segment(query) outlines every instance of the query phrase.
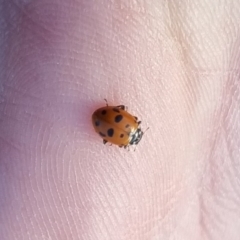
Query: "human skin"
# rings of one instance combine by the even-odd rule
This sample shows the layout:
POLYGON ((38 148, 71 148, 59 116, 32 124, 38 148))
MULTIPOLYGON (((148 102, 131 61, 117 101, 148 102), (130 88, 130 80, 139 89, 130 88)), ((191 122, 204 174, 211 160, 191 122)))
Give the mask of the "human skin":
POLYGON ((122 240, 191 240, 218 239, 240 240, 240 62, 240 2, 196 1, 132 1, 28 1, 15 3, 2 0, 0 10, 1 19, 0 100, 0 240, 37 240, 41 239, 66 240, 93 240, 97 239, 122 240), (128 105, 128 111, 139 117, 143 129, 149 128, 136 148, 129 151, 113 146, 104 146, 99 136, 95 133, 91 124, 91 114, 97 108, 105 105, 104 98, 112 105, 128 105))

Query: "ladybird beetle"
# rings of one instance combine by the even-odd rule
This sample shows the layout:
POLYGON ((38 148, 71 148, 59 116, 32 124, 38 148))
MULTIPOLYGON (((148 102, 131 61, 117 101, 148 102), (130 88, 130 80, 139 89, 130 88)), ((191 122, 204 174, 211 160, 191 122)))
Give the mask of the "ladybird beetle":
POLYGON ((140 141, 144 133, 140 127, 141 121, 138 121, 138 118, 132 115, 126 111, 126 107, 124 105, 112 106, 108 106, 107 99, 103 99, 106 101, 106 106, 98 109, 92 114, 92 123, 95 130, 100 136, 103 140, 103 143, 106 144, 107 142, 126 148, 132 145, 137 145, 140 141))

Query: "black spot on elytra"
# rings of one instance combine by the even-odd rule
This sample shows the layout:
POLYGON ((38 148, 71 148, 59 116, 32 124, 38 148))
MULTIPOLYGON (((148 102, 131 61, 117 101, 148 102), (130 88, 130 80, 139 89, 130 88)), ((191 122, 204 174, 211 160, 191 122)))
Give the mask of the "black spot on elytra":
POLYGON ((117 115, 115 118, 115 122, 117 123, 121 121, 123 117, 122 115, 117 115))
POLYGON ((101 114, 104 115, 108 112, 106 110, 102 110, 101 114))
POLYGON ((127 128, 131 125, 128 124, 126 124, 125 128, 127 128))
POLYGON ((104 133, 100 132, 99 131, 99 135, 102 137, 106 137, 106 135, 104 133))
POLYGON ((114 109, 113 107, 113 111, 118 112, 116 113, 120 113, 119 109, 115 107, 114 109))
POLYGON ((112 137, 114 134, 114 130, 115 129, 111 128, 110 129, 109 128, 107 132, 108 136, 108 137, 112 137))
POLYGON ((98 121, 95 121, 95 126, 99 126, 100 125, 100 121, 96 120, 98 121))
POLYGON ((123 138, 124 136, 124 134, 122 134, 121 133, 120 138, 123 138))

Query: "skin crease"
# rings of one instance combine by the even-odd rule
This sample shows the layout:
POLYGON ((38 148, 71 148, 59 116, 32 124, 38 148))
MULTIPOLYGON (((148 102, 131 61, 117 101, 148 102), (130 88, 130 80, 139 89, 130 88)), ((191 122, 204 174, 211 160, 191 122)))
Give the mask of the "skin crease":
POLYGON ((0 40, 1 47, 0 92, 0 224, 1 240, 70 239, 92 240, 98 239, 137 240, 159 239, 184 240, 221 239, 240 240, 240 134, 240 70, 239 1, 212 2, 205 1, 151 1, 72 1, 39 1, 1 1, 0 40), (150 127, 137 147, 129 151, 113 146, 104 146, 91 125, 91 115, 94 110, 105 105, 104 98, 112 105, 128 105, 128 111, 139 117, 143 129, 150 127))

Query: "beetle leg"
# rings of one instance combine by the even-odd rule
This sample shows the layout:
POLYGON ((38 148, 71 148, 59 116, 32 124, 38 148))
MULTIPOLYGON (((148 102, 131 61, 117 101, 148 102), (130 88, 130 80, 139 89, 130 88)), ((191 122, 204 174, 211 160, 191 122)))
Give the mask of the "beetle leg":
POLYGON ((103 140, 103 144, 106 144, 107 142, 104 138, 103 140))
POLYGON ((126 106, 122 105, 118 105, 117 108, 119 108, 123 110, 127 109, 126 108, 126 106))
POLYGON ((124 148, 124 149, 128 149, 126 150, 130 151, 130 149, 129 145, 125 145, 124 148))
POLYGON ((107 99, 104 99, 106 103, 106 106, 108 106, 108 102, 107 99))

